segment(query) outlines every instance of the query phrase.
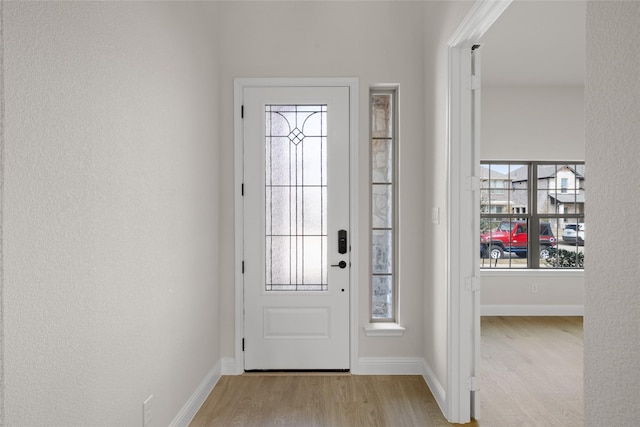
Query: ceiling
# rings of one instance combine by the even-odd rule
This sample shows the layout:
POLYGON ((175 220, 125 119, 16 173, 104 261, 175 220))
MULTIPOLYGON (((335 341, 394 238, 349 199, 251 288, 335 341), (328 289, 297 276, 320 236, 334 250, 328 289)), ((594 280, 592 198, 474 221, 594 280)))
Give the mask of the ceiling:
POLYGON ((578 0, 566 1, 548 1, 515 0, 505 11, 481 39, 481 65, 483 86, 531 86, 542 85, 546 86, 565 85, 584 86, 586 31, 585 25, 586 15, 586 2, 578 0))

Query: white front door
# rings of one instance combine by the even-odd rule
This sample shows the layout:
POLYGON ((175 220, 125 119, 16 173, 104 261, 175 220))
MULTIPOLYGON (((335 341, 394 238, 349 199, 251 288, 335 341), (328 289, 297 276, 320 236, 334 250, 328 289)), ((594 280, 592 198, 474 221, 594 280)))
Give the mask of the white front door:
POLYGON ((244 370, 349 370, 349 298, 350 294, 349 209, 349 87, 245 87, 243 91, 244 179, 243 216, 244 228, 244 370))

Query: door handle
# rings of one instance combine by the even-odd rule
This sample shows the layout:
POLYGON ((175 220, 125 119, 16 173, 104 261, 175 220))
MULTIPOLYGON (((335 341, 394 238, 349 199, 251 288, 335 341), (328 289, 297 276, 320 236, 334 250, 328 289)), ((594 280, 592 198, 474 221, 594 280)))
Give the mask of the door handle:
POLYGON ((337 264, 333 265, 330 266, 333 267, 338 267, 342 269, 346 268, 347 264, 345 261, 341 261, 337 264))

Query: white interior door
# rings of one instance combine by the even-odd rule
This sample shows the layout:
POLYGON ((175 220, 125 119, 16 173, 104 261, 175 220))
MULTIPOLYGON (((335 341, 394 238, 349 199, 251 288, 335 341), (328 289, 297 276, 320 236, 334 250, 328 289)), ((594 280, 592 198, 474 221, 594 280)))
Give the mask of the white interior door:
POLYGON ((349 370, 349 268, 349 89, 345 87, 246 87, 243 92, 244 176, 244 348, 244 370, 349 370))

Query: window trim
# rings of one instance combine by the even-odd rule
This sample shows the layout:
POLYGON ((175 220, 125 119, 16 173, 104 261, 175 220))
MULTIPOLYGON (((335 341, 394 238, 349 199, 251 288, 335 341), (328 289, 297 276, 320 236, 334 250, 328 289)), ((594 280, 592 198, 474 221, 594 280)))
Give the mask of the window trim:
POLYGON ((398 284, 399 273, 398 269, 399 249, 399 215, 398 167, 399 161, 399 85, 395 84, 371 85, 368 94, 369 100, 369 131, 368 140, 369 162, 369 239, 369 267, 368 271, 369 281, 369 324, 364 327, 367 336, 394 336, 403 334, 404 328, 399 325, 399 289, 398 284), (373 208, 373 190, 374 186, 372 165, 373 159, 372 145, 373 137, 373 129, 372 116, 373 110, 372 97, 377 94, 386 94, 391 95, 392 105, 391 109, 392 119, 392 126, 391 139, 392 143, 391 154, 392 158, 391 165, 392 170, 390 187, 392 192, 391 202, 392 206, 391 213, 392 217, 391 226, 392 238, 391 249, 392 255, 391 259, 392 295, 392 316, 388 318, 374 318, 373 313, 373 269, 372 260, 373 250, 372 233, 374 229, 372 224, 373 208), (374 326, 385 324, 388 326, 374 326))

